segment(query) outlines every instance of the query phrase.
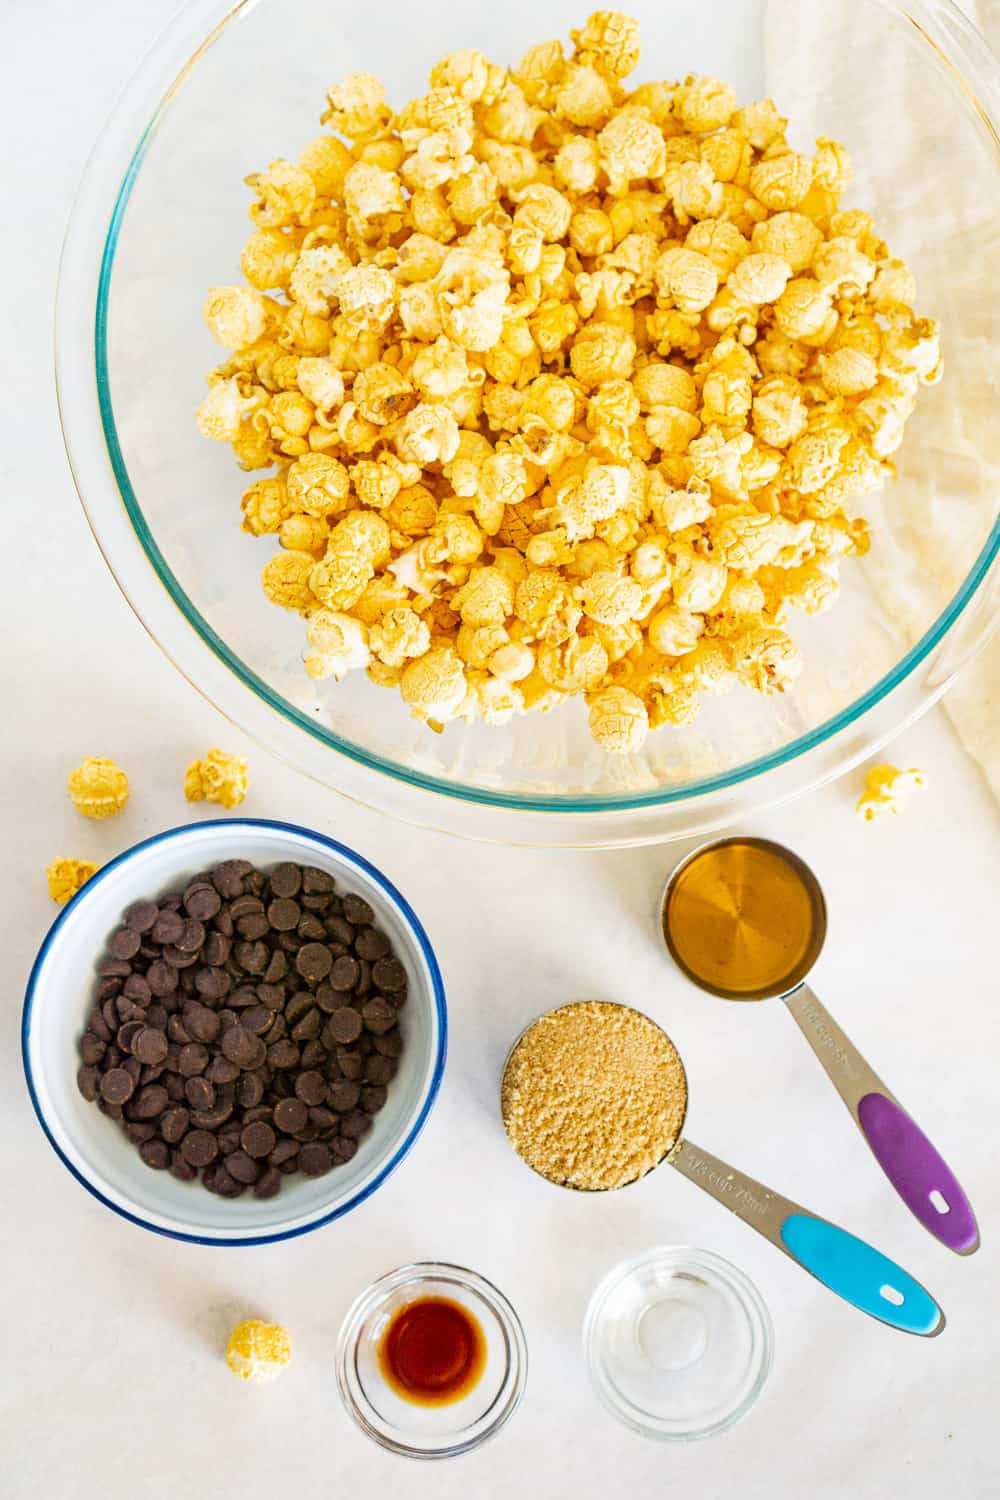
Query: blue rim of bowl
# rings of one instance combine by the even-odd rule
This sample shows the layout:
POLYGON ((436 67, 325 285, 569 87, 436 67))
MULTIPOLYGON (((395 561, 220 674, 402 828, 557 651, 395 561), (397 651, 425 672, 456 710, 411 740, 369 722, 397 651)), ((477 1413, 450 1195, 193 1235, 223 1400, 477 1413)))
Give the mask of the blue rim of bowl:
POLYGON ((99 409, 108 455, 122 502, 143 552, 166 592, 196 635, 246 688, 281 717, 331 749, 371 771, 411 786, 470 804, 530 812, 581 814, 624 811, 669 805, 724 791, 792 762, 851 726, 892 692, 929 656, 965 610, 1000 553, 1000 518, 996 522, 957 593, 917 643, 901 657, 895 667, 845 709, 782 748, 723 773, 684 785, 613 797, 520 796, 466 783, 448 782, 363 749, 313 721, 274 690, 228 647, 184 592, 151 534, 129 476, 115 422, 110 389, 107 331, 112 270, 125 212, 143 161, 165 110, 207 42, 214 44, 245 6, 236 4, 181 69, 161 99, 135 147, 115 199, 99 266, 94 331, 95 369, 99 409))
POLYGON ((298 1237, 332 1222, 367 1200, 403 1161, 422 1131, 439 1091, 446 1063, 448 1037, 445 992, 439 965, 423 926, 405 898, 380 871, 356 851, 316 831, 277 820, 241 818, 180 825, 143 840, 108 861, 67 904, 47 932, 33 964, 26 986, 21 1029, 21 1051, 26 1082, 34 1112, 50 1145, 69 1172, 95 1199, 129 1222, 157 1234, 187 1243, 223 1247, 242 1247, 274 1243, 298 1237), (271 829, 321 844, 369 876, 401 912, 415 939, 429 970, 438 1025, 437 1056, 425 1100, 404 1141, 377 1175, 347 1202, 302 1226, 271 1234, 226 1238, 193 1234, 153 1224, 107 1197, 68 1159, 50 1129, 37 1097, 30 1058, 29 1039, 35 991, 50 950, 71 910, 109 874, 137 854, 163 843, 204 828, 223 829, 238 826, 271 829))

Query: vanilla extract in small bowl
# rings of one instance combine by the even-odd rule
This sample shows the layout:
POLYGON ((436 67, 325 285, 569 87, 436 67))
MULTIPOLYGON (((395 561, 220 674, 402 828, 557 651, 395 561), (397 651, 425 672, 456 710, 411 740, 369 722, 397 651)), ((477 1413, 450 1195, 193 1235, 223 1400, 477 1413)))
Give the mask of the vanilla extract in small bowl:
POLYGON ((481 1325, 472 1313, 460 1303, 444 1296, 425 1296, 403 1304, 391 1317, 384 1331, 379 1348, 379 1364, 385 1381, 405 1400, 428 1406, 439 1406, 462 1400, 481 1379, 486 1361, 486 1342, 481 1325))
POLYGON ((367 1435, 388 1450, 414 1458, 444 1458, 472 1450, 500 1430, 518 1406, 526 1384, 527 1352, 524 1334, 516 1312, 502 1292, 478 1273, 449 1263, 421 1262, 402 1267, 376 1280, 358 1296, 343 1322, 337 1348, 337 1376, 340 1393, 348 1412, 367 1435))

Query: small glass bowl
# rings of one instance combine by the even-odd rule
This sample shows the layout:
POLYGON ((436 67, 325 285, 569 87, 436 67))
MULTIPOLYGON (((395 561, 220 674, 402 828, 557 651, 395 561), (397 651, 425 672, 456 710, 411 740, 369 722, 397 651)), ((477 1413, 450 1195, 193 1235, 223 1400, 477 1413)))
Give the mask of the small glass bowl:
POLYGON ((520 1403, 527 1377, 527 1348, 522 1325, 513 1307, 496 1287, 473 1271, 449 1263, 421 1262, 404 1266, 381 1277, 360 1294, 347 1313, 339 1335, 336 1359, 337 1384, 347 1410, 365 1433, 384 1448, 411 1458, 436 1459, 455 1456, 475 1449, 501 1429, 520 1403), (446 1297, 467 1309, 481 1327, 487 1347, 483 1372, 468 1394, 447 1405, 425 1406, 407 1401, 389 1387, 380 1370, 378 1352, 389 1319, 402 1306, 422 1297, 446 1297))
POLYGON ((773 1353, 773 1328, 769 1312, 754 1284, 730 1262, 709 1251, 687 1247, 659 1247, 616 1265, 594 1291, 585 1318, 583 1338, 585 1356, 597 1394, 608 1410, 633 1431, 656 1440, 686 1442, 713 1436, 735 1424, 749 1411, 765 1385, 773 1353))

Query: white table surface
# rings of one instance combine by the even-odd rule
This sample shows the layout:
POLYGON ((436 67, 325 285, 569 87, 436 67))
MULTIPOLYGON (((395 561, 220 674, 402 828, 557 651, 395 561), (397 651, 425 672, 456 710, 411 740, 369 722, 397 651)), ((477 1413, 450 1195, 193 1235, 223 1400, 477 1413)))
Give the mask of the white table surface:
POLYGON ((697 1499, 989 1499, 1000 1494, 996 1416, 1000 1252, 1000 1186, 995 1147, 1000 1010, 992 943, 1000 868, 997 809, 940 710, 903 737, 895 757, 928 771, 931 790, 890 826, 865 827, 852 816, 857 777, 756 822, 753 829, 793 844, 814 864, 828 891, 832 931, 817 976, 820 992, 956 1167, 977 1208, 985 1248, 968 1262, 938 1247, 895 1200, 781 1007, 725 1007, 686 988, 658 946, 653 918, 661 883, 679 847, 594 855, 486 849, 405 828, 326 794, 243 741, 167 664, 121 599, 86 529, 60 445, 50 361, 51 307, 61 230, 86 153, 116 91, 167 12, 156 0, 41 0, 6 7, 0 115, 8 148, 0 261, 7 290, 3 486, 8 524, 1 560, 4 618, 2 957, 6 1019, 0 1063, 0 1495, 5 1500, 173 1500, 178 1495, 359 1495, 394 1486, 413 1500, 522 1493, 561 1499, 673 1492, 697 1499), (344 1222, 278 1247, 223 1251, 178 1245, 122 1223, 80 1189, 51 1152, 34 1120, 22 1079, 17 1040, 23 978, 53 913, 43 868, 57 854, 103 858, 189 814, 179 787, 186 762, 213 743, 249 754, 254 784, 244 810, 314 824, 362 850, 411 896, 438 949, 450 997, 451 1057, 439 1104, 408 1162, 376 1196, 344 1222), (931 1287, 949 1314, 944 1337, 925 1343, 896 1334, 847 1308, 688 1183, 663 1173, 616 1197, 563 1195, 532 1176, 507 1148, 496 1113, 496 1074, 510 1038, 537 1011, 584 996, 634 1001, 664 1020, 684 1053, 694 1089, 688 1125, 697 1141, 879 1244, 931 1287), (340 1409, 331 1369, 336 1330, 349 1301, 373 1276, 410 1259, 435 1257, 472 1265, 504 1287, 523 1317, 531 1352, 527 1399, 501 1437, 477 1453, 446 1465, 408 1465, 370 1445, 340 1409), (710 1443, 662 1448, 622 1429, 595 1403, 580 1356, 580 1327, 589 1292, 615 1260, 658 1242, 698 1243, 730 1256, 756 1280, 774 1315, 777 1354, 766 1394, 745 1423, 710 1443), (275 1387, 253 1390, 231 1378, 221 1358, 230 1325, 247 1314, 282 1320, 295 1337, 295 1365, 275 1387), (68 769, 86 754, 111 755, 129 770, 134 792, 125 814, 103 826, 81 821, 62 792, 68 769))

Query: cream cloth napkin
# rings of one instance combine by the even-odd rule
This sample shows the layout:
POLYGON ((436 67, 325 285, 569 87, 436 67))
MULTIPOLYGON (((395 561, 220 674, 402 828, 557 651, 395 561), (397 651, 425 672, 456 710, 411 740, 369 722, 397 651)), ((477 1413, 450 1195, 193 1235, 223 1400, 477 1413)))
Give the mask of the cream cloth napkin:
MULTIPOLYGON (((869 579, 898 629, 901 646, 911 646, 958 588, 996 518, 1000 493, 1000 388, 995 280, 1000 262, 1000 224, 995 163, 985 139, 977 146, 973 127, 957 106, 945 108, 946 80, 928 90, 928 44, 889 15, 874 16, 874 34, 863 48, 852 26, 856 5, 813 7, 808 0, 769 0, 764 62, 768 88, 789 118, 792 143, 809 150, 816 135, 829 135, 848 143, 857 169, 848 204, 874 207, 878 230, 917 272, 918 310, 941 318, 947 393, 925 392, 907 432, 900 468, 920 477, 920 484, 888 485, 882 506, 886 526, 866 563, 869 579), (948 303, 938 307, 933 290, 947 287, 948 303), (824 57, 819 89, 815 57, 824 57)), ((962 741, 984 770, 1000 799, 1000 633, 959 675, 943 701, 962 741)), ((961 7, 1000 56, 1000 0, 960 0, 961 7)))

